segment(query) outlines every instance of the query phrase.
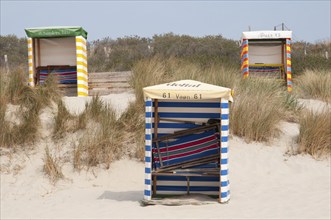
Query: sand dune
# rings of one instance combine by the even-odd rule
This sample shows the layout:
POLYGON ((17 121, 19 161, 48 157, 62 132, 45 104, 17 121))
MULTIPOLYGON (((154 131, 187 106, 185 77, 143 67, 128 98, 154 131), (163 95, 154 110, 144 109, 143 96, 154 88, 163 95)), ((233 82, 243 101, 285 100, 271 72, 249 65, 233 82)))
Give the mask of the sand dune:
MULTIPOLYGON (((228 204, 220 204, 212 200, 208 200, 208 204, 200 205, 167 206, 161 205, 142 207, 139 202, 143 198, 144 178, 144 164, 134 159, 124 158, 113 163, 109 169, 97 168, 88 171, 74 172, 69 160, 71 152, 70 144, 56 147, 54 152, 63 157, 63 171, 65 179, 59 181, 54 187, 42 173, 44 147, 50 144, 48 134, 36 145, 34 150, 12 154, 2 149, 1 154, 1 219, 21 218, 26 219, 156 219, 236 219, 240 218, 249 219, 330 219, 331 202, 330 193, 331 178, 330 169, 330 158, 318 161, 307 155, 294 155, 290 153, 296 148, 295 139, 299 132, 298 124, 283 122, 279 126, 282 131, 280 138, 274 140, 270 143, 247 143, 234 135, 230 140, 230 167, 231 199, 228 204)), ((71 111, 77 111, 77 103, 82 104, 78 98, 66 98, 65 102, 71 111)), ((116 99, 112 96, 106 98, 112 100, 113 104, 118 100, 131 99, 130 94, 117 94, 116 99)), ((195 197, 185 198, 198 203, 205 199, 196 195, 195 197)), ((124 110, 126 106, 119 106, 118 111, 124 110)), ((46 122, 48 117, 46 111, 44 118, 46 122)))

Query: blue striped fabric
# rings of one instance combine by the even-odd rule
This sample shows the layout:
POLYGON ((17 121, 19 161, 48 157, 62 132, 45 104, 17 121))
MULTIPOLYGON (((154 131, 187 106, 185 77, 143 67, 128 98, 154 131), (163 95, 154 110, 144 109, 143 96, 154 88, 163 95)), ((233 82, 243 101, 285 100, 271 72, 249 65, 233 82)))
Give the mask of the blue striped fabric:
POLYGON ((247 40, 243 40, 242 45, 242 47, 248 44, 248 40, 246 39, 247 40))
MULTIPOLYGON (((216 99, 212 100, 190 101, 158 100, 158 116, 160 117, 160 121, 158 125, 158 137, 174 133, 173 132, 187 129, 201 126, 201 123, 207 123, 208 119, 212 118, 217 119, 221 119, 221 106, 220 99, 216 99), (197 124, 176 122, 162 121, 162 119, 173 119, 187 121, 197 122, 197 124)), ((187 181, 186 177, 174 176, 157 176, 157 181, 156 194, 187 194, 187 181)), ((220 188, 220 177, 190 177, 190 191, 210 195, 218 195, 220 188)), ((189 169, 200 168, 219 168, 219 163, 211 163, 193 167, 189 169)), ((198 156, 205 156, 219 154, 220 152, 219 147, 198 156)), ((201 137, 207 134, 216 133, 213 131, 209 131, 209 133, 195 135, 191 137, 187 137, 182 141, 192 140, 196 140, 199 135, 201 137)), ((181 141, 177 139, 171 141, 176 144, 181 141)), ((160 143, 160 148, 165 147, 165 143, 160 143)), ((219 135, 217 132, 216 134, 219 140, 219 135)), ((154 167, 159 166, 154 163, 154 167)), ((154 122, 151 127, 154 128, 154 122)), ((155 144, 153 144, 153 148, 155 149, 155 144)))
POLYGON ((254 66, 250 66, 249 69, 249 71, 258 72, 278 72, 280 71, 280 67, 266 66, 260 66, 262 67, 254 66))
MULTIPOLYGON (((183 176, 157 176, 156 179, 156 194, 160 195, 165 194, 178 195, 182 194, 186 194, 188 190, 187 182, 187 178, 183 176)), ((190 184, 189 189, 190 193, 196 193, 210 195, 217 195, 219 192, 219 182, 220 178, 218 177, 209 177, 203 176, 205 177, 190 176, 192 177, 189 177, 190 184)))
POLYGON ((220 103, 218 102, 161 102, 161 100, 158 104, 158 107, 164 107, 189 108, 220 108, 220 103))
POLYGON ((220 163, 221 161, 220 168, 220 189, 221 187, 220 194, 220 201, 221 203, 225 203, 229 201, 230 197, 229 181, 228 176, 228 150, 229 124, 229 105, 228 100, 222 99, 221 104, 221 112, 222 116, 221 125, 221 150, 220 163))
MULTIPOLYGON (((199 118, 208 119, 213 118, 215 119, 220 118, 220 113, 191 113, 173 112, 159 112, 159 117, 164 118, 199 118)), ((153 116, 154 118, 154 114, 153 112, 153 116)))
MULTIPOLYGON (((158 185, 156 186, 156 190, 157 192, 168 191, 174 191, 187 192, 187 186, 163 186, 158 185)), ((194 192, 199 191, 199 192, 208 191, 218 191, 219 189, 219 187, 215 186, 217 187, 200 186, 190 186, 189 188, 190 192, 194 192)), ((173 193, 176 194, 176 192, 173 193)))
POLYGON ((145 118, 145 123, 145 173, 145 182, 144 199, 147 200, 151 200, 152 192, 151 182, 152 160, 152 119, 151 115, 152 111, 152 101, 151 99, 147 99, 145 103, 146 109, 146 115, 150 116, 145 118))
POLYGON ((248 58, 248 54, 244 54, 242 57, 241 61, 244 62, 242 61, 246 58, 248 58))
MULTIPOLYGON (((174 128, 178 129, 178 128, 182 129, 186 129, 199 127, 200 126, 196 124, 180 123, 159 123, 158 126, 158 128, 174 128)), ((154 124, 152 126, 154 129, 154 124)))
MULTIPOLYGON (((186 177, 180 176, 157 176, 157 181, 186 181, 186 177)), ((190 181, 200 181, 198 182, 208 181, 212 182, 214 181, 219 182, 219 177, 209 177, 205 176, 201 177, 197 176, 192 176, 191 178, 190 176, 190 181)))

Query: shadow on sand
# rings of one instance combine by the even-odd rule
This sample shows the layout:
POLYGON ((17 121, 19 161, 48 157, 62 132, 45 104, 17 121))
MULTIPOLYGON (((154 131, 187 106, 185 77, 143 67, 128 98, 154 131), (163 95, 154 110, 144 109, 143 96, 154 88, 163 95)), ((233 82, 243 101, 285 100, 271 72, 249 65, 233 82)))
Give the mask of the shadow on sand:
POLYGON ((105 199, 119 201, 127 201, 138 202, 142 200, 143 198, 143 192, 141 191, 125 191, 117 192, 109 191, 105 191, 97 198, 100 199, 105 199))

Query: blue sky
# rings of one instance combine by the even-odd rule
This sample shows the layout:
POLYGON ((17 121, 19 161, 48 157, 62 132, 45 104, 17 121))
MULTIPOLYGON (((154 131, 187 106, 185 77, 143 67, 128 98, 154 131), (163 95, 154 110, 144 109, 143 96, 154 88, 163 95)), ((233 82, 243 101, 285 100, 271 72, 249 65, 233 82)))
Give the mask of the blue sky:
POLYGON ((88 32, 88 40, 94 40, 109 37, 114 38, 135 35, 146 37, 151 37, 155 34, 172 32, 176 34, 187 34, 192 36, 221 35, 235 40, 239 40, 243 31, 247 31, 249 26, 254 30, 272 30, 274 26, 283 23, 294 32, 294 40, 302 40, 313 42, 330 39, 330 22, 331 0, 319 1, 84 1, 27 1, 1 0, 1 35, 14 34, 20 37, 25 36, 24 28, 46 26, 83 26, 88 32))

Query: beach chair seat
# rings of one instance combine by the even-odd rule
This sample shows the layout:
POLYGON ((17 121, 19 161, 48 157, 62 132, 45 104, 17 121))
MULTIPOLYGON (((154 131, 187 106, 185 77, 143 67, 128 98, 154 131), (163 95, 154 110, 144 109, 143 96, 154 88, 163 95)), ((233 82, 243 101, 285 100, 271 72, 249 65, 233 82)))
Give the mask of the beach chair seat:
POLYGON ((219 140, 218 125, 208 125, 206 126, 202 126, 202 129, 198 128, 188 129, 184 131, 176 132, 173 134, 159 138, 159 139, 154 141, 153 146, 153 164, 155 169, 158 170, 181 168, 185 167, 187 168, 191 166, 204 164, 219 159, 219 140))

